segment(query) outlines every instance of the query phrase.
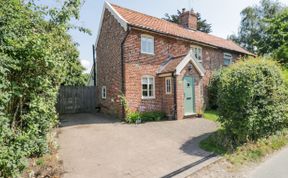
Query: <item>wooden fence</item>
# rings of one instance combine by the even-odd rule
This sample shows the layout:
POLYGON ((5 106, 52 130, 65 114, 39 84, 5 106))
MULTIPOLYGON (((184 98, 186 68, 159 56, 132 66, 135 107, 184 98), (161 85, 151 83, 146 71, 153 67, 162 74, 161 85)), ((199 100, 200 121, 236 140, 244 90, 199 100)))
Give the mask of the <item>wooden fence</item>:
POLYGON ((76 113, 80 113, 91 112, 95 111, 96 103, 96 87, 92 86, 75 87, 73 86, 62 86, 59 91, 57 105, 56 104, 57 112, 61 114, 76 113))

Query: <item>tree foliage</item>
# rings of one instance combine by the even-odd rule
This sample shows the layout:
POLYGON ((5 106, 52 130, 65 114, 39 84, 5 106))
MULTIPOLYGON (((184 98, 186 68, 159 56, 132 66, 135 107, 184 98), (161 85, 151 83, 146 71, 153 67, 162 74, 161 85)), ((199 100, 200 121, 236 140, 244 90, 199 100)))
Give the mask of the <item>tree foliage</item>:
POLYGON ((229 67, 224 69, 220 74, 220 78, 217 91, 217 101, 220 118, 219 119, 226 132, 227 136, 234 146, 244 143, 248 141, 253 141, 271 134, 287 126, 288 124, 288 103, 287 92, 281 72, 281 69, 275 61, 259 58, 255 59, 251 58, 247 60, 238 62, 229 67))
MULTIPOLYGON (((212 31, 212 25, 208 23, 206 19, 202 19, 200 13, 197 13, 197 30, 203 32, 207 33, 211 33, 212 31)), ((178 10, 177 9, 177 14, 174 14, 170 15, 167 13, 163 16, 165 16, 163 19, 173 23, 180 24, 180 18, 179 18, 181 14, 182 13, 178 10)))
POLYGON ((230 36, 228 38, 234 41, 244 48, 255 54, 263 54, 263 51, 259 50, 262 47, 263 43, 260 43, 261 39, 262 39, 268 35, 270 35, 266 33, 268 27, 270 23, 269 19, 274 19, 277 15, 284 8, 282 4, 277 0, 261 0, 260 5, 257 5, 252 7, 250 6, 241 11, 241 16, 242 16, 240 25, 238 33, 230 36))
POLYGON ((270 25, 266 28, 265 33, 266 34, 259 42, 259 53, 262 54, 269 54, 269 52, 282 64, 284 64, 287 68, 288 66, 288 8, 285 8, 281 13, 277 14, 275 18, 267 20, 268 24, 270 25))
POLYGON ((42 7, 36 5, 33 0, 29 1, 15 0, 0 0, 1 7, 0 10, 0 177, 16 177, 25 167, 25 158, 27 157, 40 155, 48 151, 48 145, 46 139, 47 135, 52 127, 57 123, 57 114, 55 110, 56 99, 59 86, 70 81, 71 73, 78 75, 83 69, 79 68, 78 53, 76 47, 67 32, 72 26, 69 23, 70 18, 79 18, 79 0, 67 0, 61 9, 42 7))

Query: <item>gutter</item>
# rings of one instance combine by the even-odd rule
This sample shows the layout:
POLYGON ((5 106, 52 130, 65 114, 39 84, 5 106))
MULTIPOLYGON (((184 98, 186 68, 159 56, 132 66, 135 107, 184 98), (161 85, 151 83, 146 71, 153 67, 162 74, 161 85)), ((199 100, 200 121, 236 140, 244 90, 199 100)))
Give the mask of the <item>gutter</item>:
MULTIPOLYGON (((122 82, 121 91, 124 96, 125 96, 126 91, 125 88, 125 72, 124 65, 125 67, 124 62, 124 43, 125 43, 128 36, 131 30, 128 24, 127 29, 127 31, 123 40, 121 43, 121 77, 122 81, 120 82, 122 82)), ((122 115, 124 119, 125 117, 125 107, 123 104, 122 109, 122 115)))

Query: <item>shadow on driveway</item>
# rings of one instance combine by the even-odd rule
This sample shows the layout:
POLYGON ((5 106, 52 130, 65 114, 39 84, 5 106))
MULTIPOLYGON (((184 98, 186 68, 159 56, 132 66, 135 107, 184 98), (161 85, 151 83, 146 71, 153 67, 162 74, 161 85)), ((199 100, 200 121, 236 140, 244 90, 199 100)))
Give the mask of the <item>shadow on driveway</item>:
POLYGON ((100 113, 81 113, 77 114, 65 114, 60 116, 60 127, 67 127, 83 125, 100 124, 108 124, 120 122, 121 121, 117 119, 100 113))

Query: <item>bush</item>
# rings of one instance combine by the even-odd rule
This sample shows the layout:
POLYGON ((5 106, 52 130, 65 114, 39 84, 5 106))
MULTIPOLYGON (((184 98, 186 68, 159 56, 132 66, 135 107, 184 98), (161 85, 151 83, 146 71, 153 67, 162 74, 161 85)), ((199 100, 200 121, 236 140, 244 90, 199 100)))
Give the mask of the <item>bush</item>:
POLYGON ((126 121, 129 123, 136 123, 137 120, 140 119, 140 115, 141 116, 139 112, 128 112, 127 116, 126 117, 126 121))
POLYGON ((248 60, 238 62, 225 69, 221 72, 218 88, 218 109, 220 117, 219 120, 222 124, 228 137, 234 146, 247 142, 249 140, 253 141, 271 134, 287 126, 287 111, 288 107, 287 102, 287 91, 285 87, 284 82, 279 65, 275 62, 271 60, 249 58, 248 60))
POLYGON ((141 122, 158 121, 159 121, 165 118, 165 113, 159 111, 143 112, 142 113, 135 111, 137 112, 128 112, 127 116, 126 117, 126 121, 129 123, 137 123, 135 122, 139 119, 141 119, 141 122))
POLYGON ((218 87, 220 79, 221 71, 220 69, 219 71, 215 71, 212 76, 209 83, 208 88, 208 108, 212 110, 216 110, 218 108, 217 101, 218 87))
POLYGON ((67 23, 72 16, 77 16, 77 3, 69 3, 65 1, 63 8, 58 10, 53 8, 53 12, 46 8, 41 8, 34 3, 29 3, 25 1, 18 1, 0 0, 0 74, 0 177, 19 177, 26 165, 26 158, 40 156, 48 151, 47 136, 57 121, 58 116, 55 110, 58 89, 62 83, 64 84, 71 83, 76 78, 74 83, 78 83, 78 78, 83 70, 77 60, 79 55, 77 48, 67 32, 71 26, 67 23), (54 18, 49 19, 52 15, 54 18))

